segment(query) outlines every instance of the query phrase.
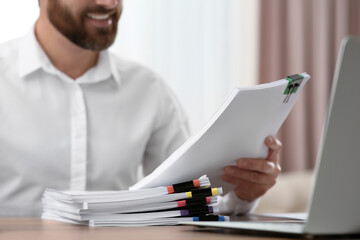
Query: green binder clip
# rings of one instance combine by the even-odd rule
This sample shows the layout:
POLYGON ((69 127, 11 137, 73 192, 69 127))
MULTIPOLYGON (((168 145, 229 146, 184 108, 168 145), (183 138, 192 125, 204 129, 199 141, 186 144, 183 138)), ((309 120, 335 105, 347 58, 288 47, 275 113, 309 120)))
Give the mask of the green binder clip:
POLYGON ((289 76, 285 79, 289 81, 289 82, 283 94, 287 96, 285 98, 283 102, 283 103, 287 103, 289 101, 291 94, 296 93, 298 89, 301 84, 301 83, 304 78, 302 75, 298 74, 294 74, 294 75, 289 76))

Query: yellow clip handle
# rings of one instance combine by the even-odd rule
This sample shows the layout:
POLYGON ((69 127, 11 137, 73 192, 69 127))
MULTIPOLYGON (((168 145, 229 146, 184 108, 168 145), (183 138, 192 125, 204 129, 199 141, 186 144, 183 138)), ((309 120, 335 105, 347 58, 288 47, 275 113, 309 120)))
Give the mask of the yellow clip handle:
POLYGON ((188 198, 192 198, 192 192, 186 192, 186 197, 188 198))
POLYGON ((213 188, 211 189, 212 195, 213 196, 218 195, 218 189, 217 188, 213 188))

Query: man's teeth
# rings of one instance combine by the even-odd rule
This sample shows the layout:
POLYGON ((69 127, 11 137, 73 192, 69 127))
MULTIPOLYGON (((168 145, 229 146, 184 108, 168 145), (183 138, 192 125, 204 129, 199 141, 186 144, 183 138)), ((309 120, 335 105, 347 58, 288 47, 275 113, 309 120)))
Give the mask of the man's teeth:
POLYGON ((92 19, 99 20, 104 20, 109 18, 111 14, 100 14, 88 13, 87 16, 88 17, 92 19))

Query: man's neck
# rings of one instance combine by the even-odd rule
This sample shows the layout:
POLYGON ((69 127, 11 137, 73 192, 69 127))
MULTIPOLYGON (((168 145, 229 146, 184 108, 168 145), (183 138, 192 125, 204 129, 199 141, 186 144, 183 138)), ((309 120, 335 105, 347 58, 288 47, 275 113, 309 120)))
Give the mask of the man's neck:
POLYGON ((49 21, 39 18, 35 26, 35 34, 39 43, 50 60, 55 67, 74 80, 78 78, 84 74, 88 70, 92 67, 96 65, 99 53, 93 51, 82 49, 84 48, 79 47, 71 42, 52 26, 49 21))

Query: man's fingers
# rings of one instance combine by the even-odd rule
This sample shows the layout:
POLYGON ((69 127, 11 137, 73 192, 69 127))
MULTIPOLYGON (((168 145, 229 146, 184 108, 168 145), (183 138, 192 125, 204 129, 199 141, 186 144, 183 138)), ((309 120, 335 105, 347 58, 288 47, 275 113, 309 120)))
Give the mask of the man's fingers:
POLYGON ((267 161, 263 159, 252 159, 245 158, 241 159, 238 159, 237 162, 237 167, 241 169, 247 170, 260 172, 261 173, 273 175, 277 175, 280 171, 281 170, 279 164, 275 163, 271 161, 267 161))
POLYGON ((268 156, 266 159, 262 159, 246 158, 238 159, 235 166, 228 166, 224 168, 224 175, 222 175, 222 179, 227 182, 236 186, 234 190, 237 196, 241 199, 251 201, 261 196, 276 183, 276 177, 280 174, 281 170, 279 162, 279 155, 282 147, 282 143, 277 139, 273 137, 268 137, 265 139, 265 143, 269 150, 268 152, 268 156))
POLYGON ((231 178, 231 183, 235 185, 238 185, 238 183, 243 181, 244 180, 252 183, 264 185, 274 185, 276 181, 276 179, 275 181, 277 175, 275 176, 272 174, 264 174, 260 172, 254 171, 244 170, 234 166, 229 166, 224 169, 224 175, 230 178, 231 178))
POLYGON ((279 154, 282 148, 282 144, 279 140, 275 138, 270 136, 265 139, 265 143, 268 148, 269 148, 268 155, 266 159, 269 160, 273 161, 277 163, 279 160, 279 154))
POLYGON ((238 197, 239 198, 246 201, 252 201, 266 193, 271 187, 271 185, 261 185, 244 180, 240 179, 237 179, 223 174, 222 179, 226 182, 236 185, 234 191, 238 197))

